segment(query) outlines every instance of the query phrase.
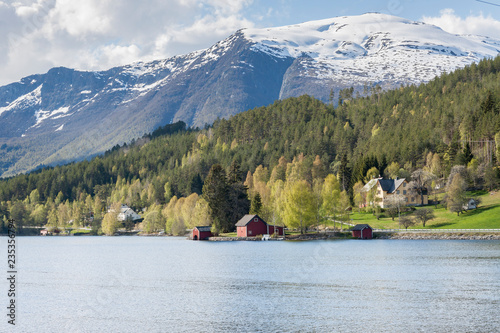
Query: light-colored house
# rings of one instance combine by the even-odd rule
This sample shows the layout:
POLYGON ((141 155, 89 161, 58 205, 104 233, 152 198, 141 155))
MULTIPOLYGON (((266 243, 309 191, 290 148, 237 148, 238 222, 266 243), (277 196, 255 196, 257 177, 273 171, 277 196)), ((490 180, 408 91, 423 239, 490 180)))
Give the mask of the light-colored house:
MULTIPOLYGON (((365 206, 369 204, 367 201, 367 194, 371 191, 375 191, 374 196, 376 204, 383 208, 385 207, 388 198, 394 195, 399 195, 403 196, 407 206, 414 205, 421 205, 421 195, 410 191, 409 186, 409 182, 404 178, 388 179, 378 178, 374 178, 367 183, 363 188, 363 191, 365 195, 365 206)), ((428 198, 427 191, 425 189, 423 195, 423 205, 428 205, 428 198)))
POLYGON ((476 209, 477 207, 477 205, 476 200, 472 199, 470 199, 463 205, 463 209, 466 210, 476 209))
POLYGON ((121 222, 125 221, 128 218, 135 222, 140 220, 142 219, 140 215, 138 214, 132 209, 128 206, 122 203, 119 214, 117 216, 117 220, 121 222))

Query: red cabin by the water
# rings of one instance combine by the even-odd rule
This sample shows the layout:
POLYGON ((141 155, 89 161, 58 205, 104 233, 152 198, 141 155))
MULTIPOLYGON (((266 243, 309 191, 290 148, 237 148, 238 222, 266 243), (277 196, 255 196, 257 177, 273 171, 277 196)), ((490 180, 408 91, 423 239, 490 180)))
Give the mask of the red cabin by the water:
POLYGON ((259 235, 270 234, 274 234, 276 229, 276 234, 284 237, 284 228, 281 226, 274 226, 268 224, 257 215, 246 215, 236 223, 238 237, 253 237, 259 235))
POLYGON ((207 240, 208 238, 213 236, 211 231, 211 227, 209 226, 198 226, 194 228, 193 227, 192 235, 192 239, 195 240, 207 240))
POLYGON ((373 231, 371 227, 367 224, 358 224, 351 228, 352 234, 353 237, 361 239, 372 239, 373 237, 373 231))

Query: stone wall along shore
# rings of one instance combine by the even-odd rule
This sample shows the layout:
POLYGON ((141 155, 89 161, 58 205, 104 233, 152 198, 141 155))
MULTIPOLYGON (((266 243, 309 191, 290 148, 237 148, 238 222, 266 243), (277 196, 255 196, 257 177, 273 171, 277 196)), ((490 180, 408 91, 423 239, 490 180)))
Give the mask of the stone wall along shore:
POLYGON ((387 234, 383 235, 379 234, 376 237, 379 239, 397 239, 420 240, 426 239, 449 240, 500 240, 500 233, 412 233, 398 232, 400 233, 387 234))

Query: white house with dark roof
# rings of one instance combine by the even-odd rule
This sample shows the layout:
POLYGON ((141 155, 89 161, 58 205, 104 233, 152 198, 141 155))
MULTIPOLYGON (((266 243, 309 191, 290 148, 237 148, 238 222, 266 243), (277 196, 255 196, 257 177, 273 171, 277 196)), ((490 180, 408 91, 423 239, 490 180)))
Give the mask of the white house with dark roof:
MULTIPOLYGON (((421 201, 420 195, 411 191, 410 190, 408 181, 404 178, 388 179, 379 178, 375 178, 371 180, 364 186, 362 191, 365 193, 365 205, 369 203, 366 202, 366 193, 373 190, 375 191, 375 200, 376 204, 383 208, 384 208, 386 202, 389 197, 395 195, 402 195, 405 199, 407 205, 419 205, 421 201)), ((426 205, 428 204, 428 199, 427 192, 424 192, 423 197, 423 204, 426 205)))
POLYGON ((134 222, 136 222, 142 219, 140 215, 138 214, 132 209, 128 206, 122 203, 119 214, 117 216, 117 220, 120 221, 124 221, 128 218, 129 218, 134 222))

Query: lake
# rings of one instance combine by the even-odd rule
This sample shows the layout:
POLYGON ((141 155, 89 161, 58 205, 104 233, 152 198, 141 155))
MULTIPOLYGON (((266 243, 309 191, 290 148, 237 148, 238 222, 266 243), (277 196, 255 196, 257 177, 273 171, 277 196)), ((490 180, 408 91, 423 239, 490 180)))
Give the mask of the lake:
MULTIPOLYGON (((199 242, 173 237, 17 237, 18 269, 17 326, 11 330, 4 313, 0 328, 2 332, 344 332, 496 332, 500 330, 500 241, 390 240, 348 240, 296 242, 199 242)), ((2 307, 6 313, 8 285, 2 278, 2 307)), ((2 238, 2 247, 6 257, 6 238, 2 238)))

